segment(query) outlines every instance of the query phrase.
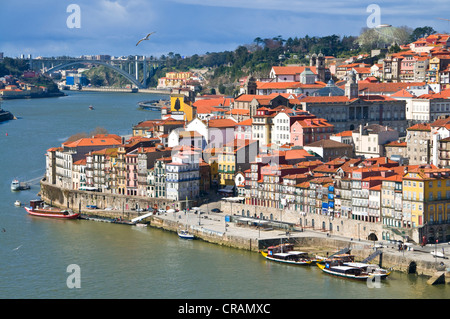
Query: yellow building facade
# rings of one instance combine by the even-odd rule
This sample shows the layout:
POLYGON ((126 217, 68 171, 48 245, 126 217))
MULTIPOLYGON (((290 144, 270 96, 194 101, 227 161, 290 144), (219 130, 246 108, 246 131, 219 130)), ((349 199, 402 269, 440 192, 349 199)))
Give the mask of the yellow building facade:
POLYGON ((423 169, 419 169, 406 173, 403 177, 403 214, 407 216, 410 214, 411 221, 415 227, 420 227, 426 224, 430 225, 448 222, 450 215, 450 169, 440 169, 427 168, 423 169))
POLYGON ((196 116, 196 112, 195 107, 193 107, 192 103, 185 95, 181 94, 173 94, 170 96, 171 114, 178 118, 178 117, 182 116, 184 120, 189 122, 193 120, 196 116))
POLYGON ((218 163, 219 183, 219 187, 224 187, 229 185, 234 187, 234 178, 236 167, 236 157, 234 147, 230 146, 224 146, 222 149, 222 153, 218 153, 218 163))

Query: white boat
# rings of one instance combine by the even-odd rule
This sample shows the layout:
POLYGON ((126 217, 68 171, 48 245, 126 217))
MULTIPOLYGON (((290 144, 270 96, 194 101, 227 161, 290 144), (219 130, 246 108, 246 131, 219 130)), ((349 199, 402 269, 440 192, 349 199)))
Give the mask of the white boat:
POLYGON ((16 179, 14 179, 11 183, 11 189, 12 191, 16 191, 20 190, 20 184, 18 180, 16 179))
POLYGON ((144 223, 136 223, 135 226, 140 227, 147 227, 148 225, 144 223))
POLYGON ((14 204, 16 206, 21 206, 21 202, 18 200, 16 200, 14 204))
POLYGON ((392 271, 382 268, 375 264, 371 264, 360 262, 346 262, 348 263, 343 263, 344 266, 353 267, 361 269, 363 272, 368 274, 369 276, 372 275, 378 276, 383 278, 387 277, 390 273, 392 271))
MULTIPOLYGON (((178 236, 183 239, 194 239, 195 237, 194 235, 189 233, 187 229, 178 229, 178 236)), ((188 224, 188 214, 189 216, 188 210, 189 212, 188 203, 188 199, 186 196, 186 212, 185 210, 186 218, 186 228, 188 224)))
POLYGON ((294 245, 289 243, 281 244, 276 246, 272 246, 268 247, 267 252, 261 251, 261 253, 266 259, 279 262, 297 265, 309 265, 312 263, 312 259, 311 259, 306 252, 294 251, 294 245))
POLYGON ((429 253, 435 257, 446 259, 448 259, 448 256, 447 258, 442 250, 442 252, 436 251, 432 251, 429 253))
POLYGON ((195 237, 192 233, 191 235, 187 230, 179 230, 178 232, 178 236, 183 239, 195 239, 195 237))
POLYGON ((11 183, 11 190, 13 191, 17 191, 30 189, 30 186, 26 183, 25 182, 21 183, 16 179, 14 179, 11 183))
POLYGON ((384 279, 389 276, 391 272, 380 268, 375 265, 374 268, 369 268, 359 263, 352 263, 342 264, 338 263, 334 265, 329 263, 318 263, 317 266, 324 272, 328 274, 349 279, 363 280, 367 280, 371 278, 377 278, 384 279))

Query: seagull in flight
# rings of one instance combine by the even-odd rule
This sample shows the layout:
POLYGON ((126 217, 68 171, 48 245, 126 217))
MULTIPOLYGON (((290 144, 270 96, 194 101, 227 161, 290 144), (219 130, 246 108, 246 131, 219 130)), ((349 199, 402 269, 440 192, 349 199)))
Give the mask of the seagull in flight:
POLYGON ((139 40, 136 45, 137 47, 139 44, 139 43, 145 40, 149 40, 149 36, 155 33, 156 32, 152 32, 148 34, 147 35, 146 37, 139 40))

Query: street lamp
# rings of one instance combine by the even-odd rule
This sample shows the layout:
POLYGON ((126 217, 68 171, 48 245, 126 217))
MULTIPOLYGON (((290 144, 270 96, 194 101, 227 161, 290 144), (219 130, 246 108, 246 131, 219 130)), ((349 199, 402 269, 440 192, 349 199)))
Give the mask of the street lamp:
POLYGON ((435 244, 435 253, 434 251, 435 255, 435 263, 437 263, 437 247, 438 239, 436 239, 435 244))

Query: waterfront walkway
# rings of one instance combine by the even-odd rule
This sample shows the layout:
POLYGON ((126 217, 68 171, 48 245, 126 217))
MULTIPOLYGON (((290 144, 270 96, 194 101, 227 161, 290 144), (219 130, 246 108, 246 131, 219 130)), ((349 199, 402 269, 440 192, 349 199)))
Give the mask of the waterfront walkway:
MULTIPOLYGON (((214 208, 220 208, 220 202, 214 202, 199 207, 198 211, 205 212, 202 214, 196 214, 192 211, 186 213, 183 211, 172 213, 163 213, 154 217, 155 218, 176 222, 182 227, 188 226, 188 228, 219 234, 225 234, 228 236, 240 237, 244 239, 262 241, 272 239, 276 242, 286 239, 315 238, 321 238, 325 241, 331 241, 335 240, 344 246, 364 249, 375 250, 375 247, 381 247, 384 255, 389 255, 395 259, 408 261, 413 260, 417 262, 422 262, 435 265, 441 268, 450 268, 450 259, 435 258, 430 252, 437 248, 438 253, 444 251, 445 255, 450 255, 450 245, 447 243, 428 245, 422 247, 418 245, 411 245, 406 249, 400 250, 397 243, 377 241, 376 242, 364 240, 352 239, 340 236, 325 233, 319 230, 306 229, 302 231, 295 231, 287 233, 280 229, 265 229, 257 227, 240 226, 235 223, 225 221, 226 216, 222 213, 215 213, 210 211, 214 208)), ((314 254, 323 255, 336 253, 336 249, 331 247, 298 247, 314 254)))

